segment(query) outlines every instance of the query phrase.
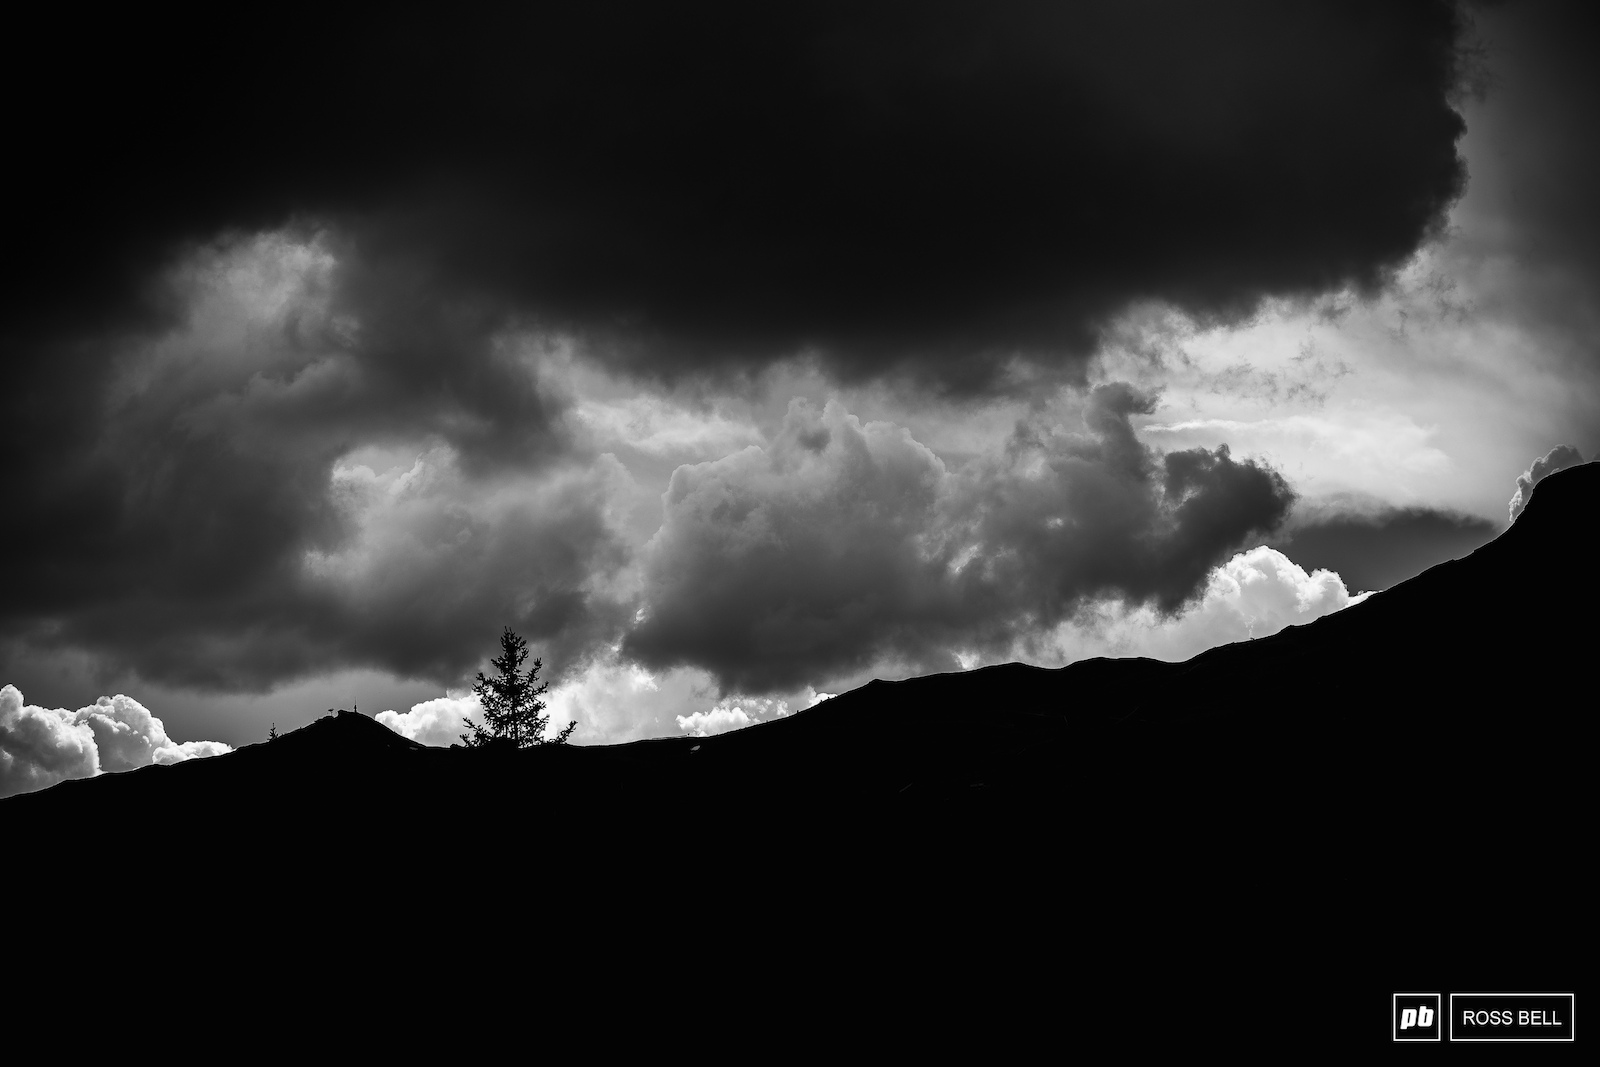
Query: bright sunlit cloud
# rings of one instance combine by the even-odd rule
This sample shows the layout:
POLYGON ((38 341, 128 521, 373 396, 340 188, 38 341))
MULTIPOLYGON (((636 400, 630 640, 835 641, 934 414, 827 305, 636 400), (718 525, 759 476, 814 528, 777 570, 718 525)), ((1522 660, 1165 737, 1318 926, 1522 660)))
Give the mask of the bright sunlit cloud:
POLYGON ((72 711, 62 708, 50 709, 25 703, 22 693, 13 685, 0 686, 0 796, 43 788, 61 781, 224 754, 233 750, 229 745, 215 741, 176 742, 168 736, 163 721, 134 699, 123 694, 101 698, 94 704, 72 711))

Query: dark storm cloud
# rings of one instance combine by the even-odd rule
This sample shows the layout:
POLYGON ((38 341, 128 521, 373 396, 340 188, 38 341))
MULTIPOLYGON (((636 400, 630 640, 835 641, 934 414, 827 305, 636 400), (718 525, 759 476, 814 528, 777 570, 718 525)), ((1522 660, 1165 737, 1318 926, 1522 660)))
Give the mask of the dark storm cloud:
POLYGON ((500 624, 516 625, 532 638, 586 639, 602 606, 587 583, 614 568, 622 552, 606 519, 607 481, 573 474, 558 401, 545 395, 526 359, 495 344, 496 315, 472 304, 437 300, 403 260, 376 264, 331 237, 278 235, 224 240, 193 252, 163 283, 182 315, 170 330, 85 340, 105 347, 103 377, 84 393, 43 396, 35 418, 12 428, 21 453, 32 458, 0 536, 8 569, 0 635, 31 648, 92 648, 106 667, 132 669, 157 680, 227 687, 261 687, 320 669, 360 664, 448 682, 477 661, 500 624))
POLYGON ((1277 473, 1218 449, 1156 454, 1136 441, 1129 417, 1150 411, 1153 400, 1120 383, 1094 390, 1077 433, 1021 424, 1003 455, 953 472, 901 427, 861 422, 833 402, 822 411, 796 401, 772 445, 677 469, 665 498, 663 525, 645 552, 646 614, 625 640, 624 652, 653 667, 693 665, 712 671, 726 690, 760 692, 816 683, 896 655, 924 668, 954 665, 953 651, 998 650, 1062 621, 1091 600, 1112 598, 1173 611, 1201 592, 1209 571, 1249 537, 1270 530, 1285 517, 1293 496, 1277 473))
POLYGON ((1297 525, 1284 537, 1275 542, 1277 548, 1307 571, 1326 569, 1337 573, 1352 592, 1387 589, 1447 560, 1464 556, 1490 541, 1498 531, 1495 524, 1479 517, 1432 508, 1386 508, 1373 512, 1324 513, 1297 525))
POLYGON ((1246 313, 1261 296, 1375 284, 1437 226, 1465 177, 1454 147, 1463 125, 1447 102, 1457 79, 1457 14, 1448 3, 1035 4, 598 4, 543 6, 501 21, 471 14, 299 18, 278 8, 269 24, 174 26, 146 13, 90 24, 18 26, 17 45, 55 61, 49 77, 14 70, 7 98, 31 101, 13 115, 23 211, 8 236, 19 271, 7 295, 15 308, 97 324, 136 295, 136 282, 179 241, 206 238, 221 228, 274 227, 297 213, 337 219, 387 253, 426 261, 436 292, 509 303, 652 373, 821 349, 842 374, 871 374, 899 364, 954 389, 987 385, 1006 356, 1084 356, 1099 324, 1131 299, 1167 299, 1204 318, 1246 313))
POLYGON ((1600 70, 1594 59, 1600 44, 1600 22, 1591 5, 1563 0, 1526 0, 1477 12, 1478 35, 1491 42, 1482 57, 1490 69, 1481 107, 1474 117, 1474 135, 1484 146, 1483 156, 1472 160, 1474 199, 1497 226, 1485 228, 1500 251, 1517 257, 1527 278, 1514 295, 1539 318, 1570 323, 1590 334, 1584 347, 1590 360, 1600 359, 1592 340, 1600 294, 1600 205, 1591 191, 1600 185, 1600 70))
MULTIPOLYGON (((130 9, 97 18, 28 16, 7 25, 18 61, 5 65, 12 211, 0 303, 0 420, 7 453, 0 638, 16 647, 80 648, 162 680, 253 687, 334 665, 362 664, 439 678, 471 665, 501 623, 574 649, 616 624, 620 602, 603 586, 625 557, 605 513, 605 485, 576 482, 560 403, 501 341, 508 325, 568 334, 614 365, 661 377, 749 367, 810 348, 843 378, 902 371, 956 393, 993 388, 1016 353, 1076 375, 1102 321, 1132 299, 1166 299, 1204 319, 1245 314, 1261 296, 1376 283, 1434 229, 1464 178, 1455 150, 1456 15, 1448 5, 931 4, 673 5, 595 3, 525 11, 509 22, 472 13, 345 15, 280 6, 226 23, 130 9), (329 260, 277 311, 207 311, 205 271, 247 270, 229 252, 316 234, 329 260), (361 449, 439 449, 406 486, 353 474, 361 449), (396 513, 381 530, 363 516, 396 513)), ((1052 542, 979 513, 981 488, 957 517, 983 545, 1008 533, 1046 569, 1039 618, 1102 586, 1166 605, 1187 592, 1226 535, 1271 518, 1279 492, 1257 468, 1214 454, 1121 473, 1128 530, 1140 530, 1139 493, 1159 495, 1161 522, 1140 570, 1060 562, 1052 542)), ((1002 635, 1015 629, 1003 557, 982 557, 997 576, 972 593, 1002 635)))

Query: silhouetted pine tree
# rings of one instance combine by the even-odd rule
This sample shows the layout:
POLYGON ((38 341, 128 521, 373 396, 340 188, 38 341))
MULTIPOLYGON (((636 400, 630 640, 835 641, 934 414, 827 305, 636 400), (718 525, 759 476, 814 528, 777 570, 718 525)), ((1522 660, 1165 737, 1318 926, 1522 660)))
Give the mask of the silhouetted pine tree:
POLYGON ((471 732, 460 736, 468 748, 495 745, 519 748, 543 744, 566 743, 576 725, 575 721, 567 724, 558 735, 548 738, 543 736, 550 716, 543 713, 545 705, 539 698, 547 689, 547 683, 535 683, 543 661, 537 658, 525 673, 521 668, 528 655, 525 641, 507 626, 501 638, 501 655, 490 662, 499 675, 495 678, 486 678, 480 671, 473 689, 483 708, 483 725, 466 718, 465 723, 471 732))

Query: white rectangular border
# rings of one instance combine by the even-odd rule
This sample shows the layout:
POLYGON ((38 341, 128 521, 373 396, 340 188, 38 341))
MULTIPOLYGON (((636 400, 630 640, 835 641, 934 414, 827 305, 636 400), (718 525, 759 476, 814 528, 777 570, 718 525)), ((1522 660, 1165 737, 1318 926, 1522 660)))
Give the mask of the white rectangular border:
POLYGON ((1392 1043, 1407 1043, 1415 1041, 1421 1043, 1442 1041, 1445 1027, 1442 1023, 1439 1027, 1439 1036, 1429 1039, 1408 1038, 1403 1041, 1398 1035, 1399 1020, 1398 1015, 1398 997, 1402 995, 1410 997, 1425 997, 1430 996, 1435 999, 1437 1012, 1443 1010, 1442 997, 1440 993, 1434 992, 1393 992, 1392 997, 1391 1024, 1392 1043))
POLYGON ((1570 992, 1526 993, 1506 993, 1484 992, 1457 993, 1453 992, 1449 995, 1450 1003, 1450 1042, 1470 1043, 1489 1042, 1520 1043, 1555 1043, 1575 1041, 1575 994, 1570 992), (1454 1000, 1457 995, 1464 996, 1530 997, 1554 997, 1563 996, 1568 998, 1572 1017, 1571 1035, 1567 1038, 1501 1038, 1469 1037, 1457 1038, 1454 1033, 1454 1021, 1455 1015, 1454 1000))

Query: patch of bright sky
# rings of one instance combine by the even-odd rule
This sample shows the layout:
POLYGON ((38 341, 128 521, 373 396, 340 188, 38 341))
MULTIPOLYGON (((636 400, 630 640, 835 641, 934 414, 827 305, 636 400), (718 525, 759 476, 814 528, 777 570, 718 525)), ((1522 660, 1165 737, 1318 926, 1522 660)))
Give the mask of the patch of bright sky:
MULTIPOLYGON (((1307 502, 1366 501, 1369 506, 1425 506, 1459 510, 1502 523, 1514 480, 1533 458, 1564 442, 1593 453, 1595 383, 1575 387, 1574 375, 1594 375, 1574 358, 1574 338, 1513 298, 1535 282, 1516 260, 1493 249, 1495 224, 1468 195, 1452 213, 1452 229, 1413 258, 1384 293, 1365 300, 1345 292, 1313 302, 1270 302, 1245 324, 1206 329, 1162 308, 1135 308, 1109 327, 1090 382, 1127 381, 1161 395, 1155 414, 1135 420, 1145 441, 1160 450, 1229 445, 1237 454, 1261 457, 1281 471, 1307 502)), ((932 397, 891 382, 841 385, 806 360, 794 359, 730 390, 704 384, 655 393, 574 362, 575 417, 599 448, 614 450, 648 496, 657 498, 677 464, 708 460, 770 439, 793 397, 839 401, 863 422, 888 421, 905 428, 952 466, 1001 447, 1019 419, 1032 412, 1069 427, 1081 414, 1081 399, 1069 390, 1025 400, 1004 397, 978 401, 932 397)), ((642 533, 658 515, 652 507, 641 507, 636 524, 642 533)))
POLYGON ((1515 477, 1539 454, 1582 433, 1590 414, 1571 385, 1567 354, 1535 325, 1503 312, 1481 310, 1472 294, 1505 266, 1483 271, 1445 240, 1417 256, 1385 294, 1367 302, 1346 296, 1310 304, 1274 303, 1239 327, 1202 329, 1154 309, 1139 309, 1116 324, 1096 369, 1096 380, 1124 379, 1160 392, 1163 400, 1154 415, 1139 421, 1145 441, 1162 448, 1228 445, 1238 454, 1259 456, 1282 471, 1296 490, 1307 498, 1364 497, 1376 503, 1451 508, 1502 522, 1515 477))
POLYGON ((1142 426, 1145 439, 1160 448, 1228 445, 1272 461, 1307 498, 1367 499, 1370 503, 1448 507, 1503 523, 1515 478, 1534 459, 1560 444, 1574 444, 1588 458, 1600 448, 1600 366, 1593 357, 1600 316, 1589 282, 1542 256, 1539 227, 1524 224, 1529 199, 1550 177, 1538 149, 1574 131, 1543 125, 1558 97, 1535 63, 1512 61, 1517 37, 1506 33, 1509 15, 1483 14, 1494 80, 1486 97, 1461 102, 1468 131, 1458 146, 1470 173, 1465 195, 1452 208, 1445 233, 1422 248, 1376 299, 1337 294, 1314 302, 1270 302, 1250 322, 1230 328, 1202 329, 1158 308, 1136 308, 1110 327, 1095 380, 1121 379, 1163 391, 1163 404, 1142 426))

